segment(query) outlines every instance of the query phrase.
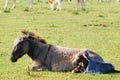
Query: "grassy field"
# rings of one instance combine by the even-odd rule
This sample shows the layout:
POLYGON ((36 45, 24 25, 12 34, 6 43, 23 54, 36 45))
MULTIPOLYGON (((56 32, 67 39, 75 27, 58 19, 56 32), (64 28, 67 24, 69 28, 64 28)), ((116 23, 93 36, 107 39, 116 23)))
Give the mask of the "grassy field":
POLYGON ((30 65, 29 57, 26 55, 20 59, 15 63, 11 63, 9 59, 13 46, 13 40, 19 36, 21 30, 25 29, 36 32, 38 34, 44 37, 47 41, 49 43, 57 45, 69 47, 74 48, 87 48, 92 50, 96 52, 103 57, 103 59, 107 62, 112 62, 116 69, 120 70, 120 3, 113 2, 109 3, 102 3, 98 4, 97 5, 96 0, 90 0, 86 2, 86 11, 80 11, 76 12, 75 9, 75 0, 70 3, 66 2, 68 1, 63 1, 62 7, 63 7, 61 12, 51 11, 48 2, 43 0, 44 1, 37 2, 37 0, 34 0, 32 9, 28 10, 25 9, 27 2, 26 0, 18 0, 16 9, 11 9, 12 4, 11 0, 7 9, 3 9, 5 0, 0 0, 0 80, 97 80, 119 80, 120 78, 120 74, 113 74, 115 73, 109 74, 94 75, 80 74, 73 74, 70 72, 48 72, 50 71, 35 72, 29 71, 24 68, 29 65, 30 65))

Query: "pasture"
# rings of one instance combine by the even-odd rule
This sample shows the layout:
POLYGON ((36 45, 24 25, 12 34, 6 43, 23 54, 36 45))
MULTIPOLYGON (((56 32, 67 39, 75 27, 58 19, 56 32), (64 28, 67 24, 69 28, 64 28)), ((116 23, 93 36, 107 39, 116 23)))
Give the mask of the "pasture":
POLYGON ((98 4, 97 5, 96 0, 86 0, 85 5, 86 11, 80 11, 76 12, 75 9, 75 2, 77 2, 73 0, 70 4, 67 0, 63 0, 62 5, 62 11, 52 11, 51 12, 50 7, 46 0, 46 1, 42 0, 39 2, 36 0, 33 1, 33 8, 29 10, 25 8, 28 1, 24 0, 17 0, 17 5, 16 9, 11 9, 12 5, 12 4, 11 0, 7 9, 3 9, 5 1, 6 0, 0 0, 0 80, 84 80, 115 80, 119 80, 120 78, 120 73, 118 74, 113 73, 109 74, 94 75, 82 74, 81 73, 77 74, 73 74, 70 72, 51 72, 47 71, 37 72, 33 72, 26 69, 24 68, 29 65, 30 65, 30 61, 28 56, 26 55, 20 59, 15 63, 11 63, 9 58, 13 47, 13 40, 19 36, 20 35, 20 31, 25 29, 28 30, 35 32, 39 35, 43 36, 48 43, 67 47, 76 48, 87 48, 92 50, 99 54, 106 62, 110 62, 114 65, 116 69, 120 70, 120 3, 113 2, 107 3, 102 3, 98 4))

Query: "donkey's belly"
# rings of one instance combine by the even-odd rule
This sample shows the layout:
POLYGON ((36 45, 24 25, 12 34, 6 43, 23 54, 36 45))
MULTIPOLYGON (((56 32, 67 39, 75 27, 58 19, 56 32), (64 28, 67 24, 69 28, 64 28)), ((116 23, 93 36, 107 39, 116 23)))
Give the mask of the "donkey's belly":
POLYGON ((53 64, 52 65, 52 71, 61 72, 72 71, 74 68, 75 67, 71 64, 72 63, 65 60, 63 60, 57 63, 53 64))

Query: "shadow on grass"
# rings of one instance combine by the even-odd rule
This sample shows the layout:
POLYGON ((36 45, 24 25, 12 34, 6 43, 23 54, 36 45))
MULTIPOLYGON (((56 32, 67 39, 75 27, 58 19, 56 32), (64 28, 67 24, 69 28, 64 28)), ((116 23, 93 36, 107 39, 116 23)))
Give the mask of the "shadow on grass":
POLYGON ((4 8, 4 13, 11 13, 11 12, 10 8, 6 8, 5 10, 4 8))

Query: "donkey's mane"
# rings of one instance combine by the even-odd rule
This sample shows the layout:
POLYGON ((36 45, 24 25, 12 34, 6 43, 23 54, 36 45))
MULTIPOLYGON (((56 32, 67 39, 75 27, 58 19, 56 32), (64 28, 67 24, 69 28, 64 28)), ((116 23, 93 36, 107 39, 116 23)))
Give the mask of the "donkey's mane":
POLYGON ((27 35, 29 37, 27 38, 32 37, 35 39, 39 40, 43 43, 47 43, 46 40, 41 37, 37 35, 33 32, 26 30, 22 30, 21 32, 25 35, 27 35))

